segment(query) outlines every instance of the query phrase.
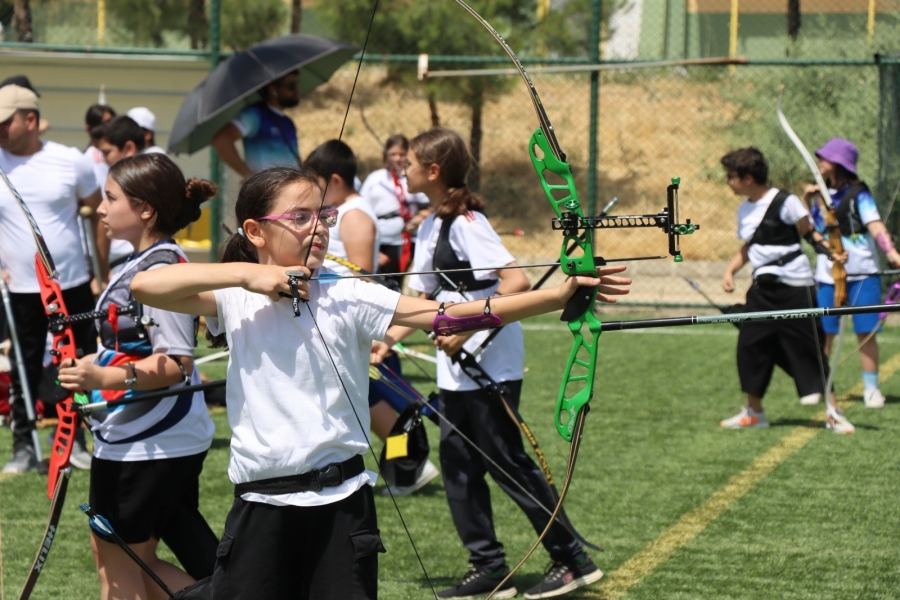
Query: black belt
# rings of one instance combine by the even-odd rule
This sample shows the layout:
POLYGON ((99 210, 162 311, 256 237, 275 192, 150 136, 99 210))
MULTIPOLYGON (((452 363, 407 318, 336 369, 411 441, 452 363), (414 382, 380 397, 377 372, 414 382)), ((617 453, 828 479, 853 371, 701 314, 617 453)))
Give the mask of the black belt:
POLYGON ((340 485, 345 481, 362 473, 365 469, 364 459, 361 455, 357 455, 341 463, 332 463, 321 469, 315 469, 306 473, 236 484, 234 494, 236 498, 248 493, 253 493, 267 495, 278 495, 314 491, 319 491, 326 487, 335 487, 340 485))

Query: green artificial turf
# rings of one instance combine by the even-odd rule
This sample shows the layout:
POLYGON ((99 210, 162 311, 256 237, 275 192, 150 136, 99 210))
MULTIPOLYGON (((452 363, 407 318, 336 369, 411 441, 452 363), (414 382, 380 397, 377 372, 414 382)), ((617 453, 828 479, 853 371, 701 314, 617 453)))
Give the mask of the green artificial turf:
MULTIPOLYGON (((662 330, 651 333, 606 333, 601 339, 595 392, 574 477, 564 508, 582 535, 606 549, 593 557, 608 577, 572 598, 611 598, 615 571, 785 437, 802 428, 823 426, 813 418, 822 408, 800 406, 792 381, 777 372, 766 398, 769 430, 721 431, 717 422, 736 413, 742 402, 735 366, 736 329, 725 325, 662 330)), ((900 483, 900 375, 881 382, 889 403, 882 411, 867 410, 856 397, 846 413, 858 429, 854 436, 838 436, 823 430, 792 454, 671 555, 624 590, 628 598, 892 598, 900 591, 900 508, 896 499, 900 483)), ((547 455, 558 485, 562 484, 568 448, 551 423, 560 377, 573 337, 555 318, 545 316, 526 323, 526 374, 521 411, 547 455)), ((16 598, 41 539, 48 511, 44 477, 29 474, 0 480, 0 533, 4 598, 16 598)), ((88 498, 88 473, 74 472, 61 526, 33 598, 97 598, 99 589, 90 554, 87 522, 76 506, 88 498)), ((467 555, 454 530, 439 479, 414 496, 396 499, 431 581, 438 589, 451 584, 465 572, 467 555)), ((380 560, 380 597, 386 599, 429 598, 428 585, 390 499, 375 493, 386 553, 380 560)), ((201 510, 219 534, 233 494, 227 478, 228 425, 220 410, 213 417, 218 430, 201 479, 201 510)), ((537 536, 515 505, 494 485, 493 492, 496 529, 512 563, 517 562, 537 536)), ((536 583, 549 562, 546 552, 540 548, 514 579, 520 591, 536 583)), ((854 358, 839 369, 836 385, 840 395, 859 381, 859 361, 854 358)), ((900 351, 900 328, 888 327, 882 335, 882 364, 900 351)), ((424 393, 432 385, 405 360, 404 370, 424 393)), ((212 379, 224 375, 224 361, 203 368, 212 379)), ((433 457, 437 463, 437 429, 427 422, 433 457)), ((0 448, 5 454, 11 443, 7 429, 0 431, 0 448)))

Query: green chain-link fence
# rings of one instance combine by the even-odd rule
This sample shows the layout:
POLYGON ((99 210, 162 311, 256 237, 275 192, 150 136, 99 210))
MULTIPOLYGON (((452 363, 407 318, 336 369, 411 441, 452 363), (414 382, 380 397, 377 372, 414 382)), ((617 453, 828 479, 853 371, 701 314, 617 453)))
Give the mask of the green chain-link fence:
MULTIPOLYGON (((577 184, 586 200, 592 125, 597 129, 596 207, 618 196, 617 214, 656 212, 665 204, 665 189, 672 176, 681 176, 681 213, 703 227, 681 245, 688 262, 677 266, 668 261, 638 262, 629 267, 636 280, 630 302, 659 305, 703 302, 680 276, 695 278, 719 302, 731 301, 717 285, 726 262, 741 244, 735 239, 735 211, 739 201, 726 186, 718 160, 729 149, 757 145, 770 160, 772 184, 799 192, 809 177, 805 166, 778 125, 775 112, 779 89, 785 85, 784 112, 811 151, 835 136, 851 139, 860 148, 860 174, 876 191, 877 200, 896 233, 900 209, 889 212, 900 177, 900 0, 603 0, 598 121, 591 121, 591 72, 549 73, 547 67, 590 63, 588 52, 556 57, 546 39, 519 33, 525 24, 506 20, 501 31, 523 56, 575 173, 577 184), (723 57, 746 63, 702 66, 689 61, 723 57), (647 61, 668 61, 665 66, 649 66, 647 61)), ((496 229, 520 262, 545 261, 558 252, 561 238, 549 230, 550 213, 527 155, 527 142, 537 123, 526 89, 517 76, 495 75, 417 80, 417 54, 430 49, 413 35, 408 48, 392 47, 393 55, 369 56, 362 68, 343 138, 360 156, 361 176, 381 166, 379 141, 398 131, 411 136, 430 127, 435 119, 469 138, 473 132, 472 89, 486 89, 480 117, 480 187, 496 229)), ((84 145, 79 120, 104 82, 109 102, 121 111, 140 103, 158 112, 162 145, 182 97, 205 75, 203 52, 192 53, 187 21, 194 0, 167 0, 180 23, 155 35, 129 33, 122 7, 138 7, 143 0, 31 0, 34 40, 38 44, 130 45, 167 53, 138 60, 95 52, 65 60, 66 48, 5 43, 1 46, 0 77, 31 70, 53 126, 47 136, 72 145, 84 145), (106 11, 103 37, 98 39, 102 4, 106 11)), ((303 155, 339 133, 357 66, 351 62, 293 110, 303 155)), ((598 234, 596 248, 606 258, 666 253, 666 240, 653 229, 598 234)), ((512 66, 497 50, 491 57, 430 56, 429 70, 478 70, 512 66)), ((534 4, 572 19, 591 19, 591 0, 534 4)), ((305 1, 302 31, 327 35, 325 14, 315 2, 305 1)), ((291 3, 275 0, 273 33, 288 31, 291 3)), ((239 21, 229 0, 223 0, 223 48, 229 48, 227 28, 239 21)), ((206 152, 180 161, 191 174, 207 173, 206 152)), ((0 0, 0 20, 10 41, 17 29, 9 19, 10 0, 0 0)), ((402 9, 385 0, 381 9, 392 19, 404 19, 402 9)), ((229 173, 225 200, 234 201, 239 182, 229 173)), ((360 29, 350 41, 362 45, 368 13, 360 14, 360 29)), ((448 20, 439 33, 452 36, 458 25, 448 20)), ((146 20, 155 23, 165 19, 153 12, 146 20)), ((370 40, 369 52, 384 51, 370 40)), ((226 201, 225 220, 233 218, 226 201)))

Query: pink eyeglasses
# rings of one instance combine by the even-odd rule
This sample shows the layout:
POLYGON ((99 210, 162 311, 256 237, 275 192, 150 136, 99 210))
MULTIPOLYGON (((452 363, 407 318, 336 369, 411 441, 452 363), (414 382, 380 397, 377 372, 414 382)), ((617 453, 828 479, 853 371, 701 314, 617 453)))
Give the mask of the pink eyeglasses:
POLYGON ((315 221, 319 221, 329 228, 334 227, 337 223, 339 213, 337 209, 332 208, 328 208, 319 212, 317 218, 315 213, 311 211, 301 211, 294 213, 288 213, 284 214, 263 216, 255 220, 259 221, 289 219, 293 222, 294 228, 300 231, 310 229, 315 221))

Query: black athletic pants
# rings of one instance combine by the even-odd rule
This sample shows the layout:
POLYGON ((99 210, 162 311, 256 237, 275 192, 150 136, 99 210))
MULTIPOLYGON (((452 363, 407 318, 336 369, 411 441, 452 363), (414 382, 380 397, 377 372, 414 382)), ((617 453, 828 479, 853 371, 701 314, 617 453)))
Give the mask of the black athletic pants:
MULTIPOLYGON (((824 384, 823 377, 828 378, 828 363, 824 351, 824 334, 819 319, 810 318, 741 323, 737 349, 737 362, 742 392, 762 398, 765 394, 776 365, 780 367, 794 379, 798 395, 802 396, 823 392, 824 384)), ((809 308, 816 307, 816 292, 814 287, 795 287, 773 282, 769 283, 754 282, 747 294, 746 310, 750 312, 809 308)))
POLYGON ((235 499, 226 521, 223 536, 217 551, 217 560, 212 582, 214 600, 373 600, 377 599, 378 567, 377 554, 384 551, 377 524, 372 486, 366 485, 348 497, 335 503, 312 507, 278 506, 235 499))
MULTIPOLYGON (((536 532, 540 533, 546 526, 550 515, 485 459, 442 420, 441 425, 440 458, 443 479, 451 514, 459 535, 470 554, 469 561, 479 568, 493 571, 505 566, 504 550, 495 533, 490 495, 486 479, 487 473, 511 497, 526 515, 536 532)), ((491 397, 483 390, 455 392, 440 389, 440 406, 446 418, 525 488, 535 498, 551 511, 555 505, 549 486, 540 469, 525 451, 520 430, 497 399, 491 397)), ((582 553, 582 547, 567 529, 556 522, 542 542, 554 561, 571 562, 582 553)), ((518 408, 522 381, 505 382, 508 393, 505 398, 514 407, 518 408)))
MULTIPOLYGON (((19 341, 22 349, 28 379, 27 384, 33 400, 37 400, 36 396, 41 377, 49 322, 39 293, 11 293, 10 297, 19 341)), ((14 367, 10 374, 12 383, 10 391, 11 410, 14 452, 32 445, 31 434, 34 424, 28 422, 26 409, 22 397, 18 370, 14 367)), ((94 310, 95 302, 89 282, 61 292, 70 315, 94 310)), ((76 346, 84 355, 96 352, 97 345, 95 324, 92 320, 73 324, 76 346)), ((51 412, 51 416, 55 416, 55 412, 51 412)))

